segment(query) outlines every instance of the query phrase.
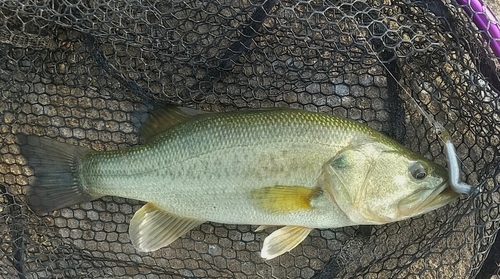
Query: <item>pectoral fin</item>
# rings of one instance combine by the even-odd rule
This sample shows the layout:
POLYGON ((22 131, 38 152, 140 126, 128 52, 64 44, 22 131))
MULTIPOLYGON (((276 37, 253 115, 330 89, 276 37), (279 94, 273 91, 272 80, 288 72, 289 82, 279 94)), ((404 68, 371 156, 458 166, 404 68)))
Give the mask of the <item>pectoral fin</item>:
POLYGON ((129 231, 131 242, 138 251, 143 252, 148 252, 157 250, 168 245, 195 227, 203 223, 203 221, 176 216, 160 209, 153 204, 148 203, 138 210, 134 215, 131 221, 129 231))
POLYGON ((299 186, 274 186, 272 187, 268 187, 256 189, 251 192, 251 199, 257 207, 270 212, 277 213, 285 213, 303 210, 311 209, 311 199, 319 193, 319 189, 315 188, 310 188, 299 186))
POLYGON ((275 231, 265 239, 261 253, 261 257, 267 259, 271 259, 291 250, 303 241, 313 229, 309 228, 296 226, 286 226, 282 228, 275 231))

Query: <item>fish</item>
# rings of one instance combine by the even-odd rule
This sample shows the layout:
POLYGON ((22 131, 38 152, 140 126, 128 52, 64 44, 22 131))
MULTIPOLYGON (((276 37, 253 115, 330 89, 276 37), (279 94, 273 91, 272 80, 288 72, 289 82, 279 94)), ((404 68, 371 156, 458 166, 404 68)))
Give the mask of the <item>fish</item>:
POLYGON ((399 221, 426 213, 448 204, 457 198, 458 194, 450 190, 447 169, 405 147, 377 130, 351 120, 321 113, 295 109, 263 109, 228 112, 207 112, 175 106, 165 106, 152 110, 139 130, 145 143, 122 149, 107 151, 97 151, 49 138, 32 135, 17 135, 20 151, 34 175, 34 181, 27 186, 27 203, 35 213, 41 214, 108 196, 115 196, 147 202, 134 215, 129 224, 129 236, 134 247, 140 252, 151 252, 166 246, 204 222, 257 225, 259 230, 270 227, 280 227, 264 239, 260 256, 266 259, 272 259, 291 250, 301 243, 313 229, 328 229, 359 225, 379 225, 399 221))

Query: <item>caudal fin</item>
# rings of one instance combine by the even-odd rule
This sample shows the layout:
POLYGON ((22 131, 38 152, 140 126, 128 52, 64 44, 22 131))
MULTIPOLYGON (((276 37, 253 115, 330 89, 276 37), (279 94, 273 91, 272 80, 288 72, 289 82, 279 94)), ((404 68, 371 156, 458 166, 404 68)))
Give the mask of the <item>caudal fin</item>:
POLYGON ((30 186, 27 193, 28 204, 33 211, 37 213, 43 213, 48 212, 98 198, 87 193, 82 185, 78 174, 80 162, 84 153, 90 150, 83 147, 71 145, 51 139, 36 136, 26 135, 18 135, 18 139, 21 153, 27 160, 29 166, 34 170, 35 180, 30 186))

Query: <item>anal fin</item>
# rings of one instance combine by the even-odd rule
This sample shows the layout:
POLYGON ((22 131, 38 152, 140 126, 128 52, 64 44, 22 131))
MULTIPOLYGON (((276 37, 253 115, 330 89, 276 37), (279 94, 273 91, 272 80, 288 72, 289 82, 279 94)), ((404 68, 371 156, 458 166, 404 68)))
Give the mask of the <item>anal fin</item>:
POLYGON ((261 253, 261 257, 268 260, 276 257, 293 249, 305 239, 311 231, 311 228, 296 226, 286 226, 275 231, 267 237, 264 241, 263 247, 261 253))
POLYGON ((203 223, 203 221, 173 215, 159 208, 152 203, 148 203, 135 213, 131 221, 129 231, 131 242, 138 251, 143 252, 148 252, 157 250, 168 245, 195 227, 203 223))

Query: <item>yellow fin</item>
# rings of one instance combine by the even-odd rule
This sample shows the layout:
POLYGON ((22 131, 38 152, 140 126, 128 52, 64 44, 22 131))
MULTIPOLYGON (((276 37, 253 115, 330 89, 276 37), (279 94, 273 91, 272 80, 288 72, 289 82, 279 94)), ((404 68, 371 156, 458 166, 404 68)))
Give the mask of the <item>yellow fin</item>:
POLYGON ((195 116, 210 113, 206 112, 183 107, 179 107, 170 105, 164 107, 154 108, 149 114, 145 122, 141 125, 140 130, 140 134, 147 140, 148 140, 160 133, 161 133, 178 124, 183 123, 195 116))
POLYGON ((174 215, 160 209, 153 204, 148 203, 135 213, 130 223, 129 231, 131 242, 138 251, 143 252, 148 252, 157 250, 168 245, 186 233, 193 228, 203 223, 203 221, 175 216, 174 215))
POLYGON ((255 205, 264 210, 276 213, 284 213, 303 210, 311 209, 312 207, 310 202, 312 198, 316 196, 320 191, 316 188, 310 188, 299 186, 274 186, 272 187, 268 187, 256 189, 251 192, 251 198, 255 205))
POLYGON ((293 249, 305 239, 311 231, 311 228, 296 226, 286 226, 275 231, 267 237, 264 241, 263 247, 261 253, 261 257, 268 260, 276 257, 293 249))

